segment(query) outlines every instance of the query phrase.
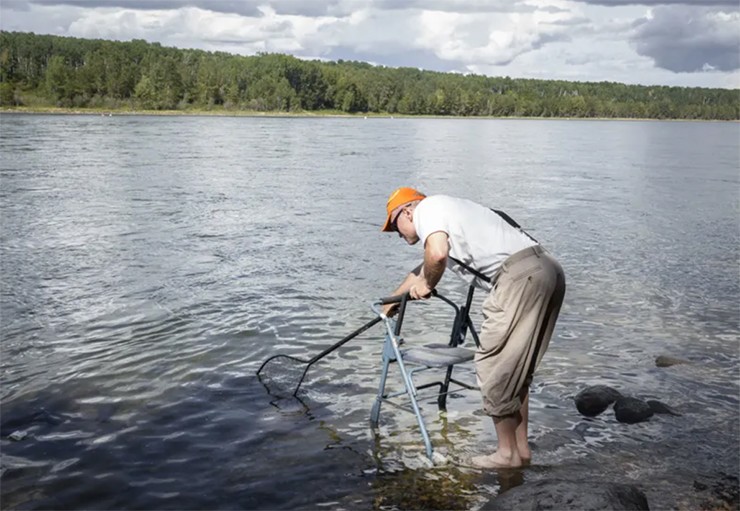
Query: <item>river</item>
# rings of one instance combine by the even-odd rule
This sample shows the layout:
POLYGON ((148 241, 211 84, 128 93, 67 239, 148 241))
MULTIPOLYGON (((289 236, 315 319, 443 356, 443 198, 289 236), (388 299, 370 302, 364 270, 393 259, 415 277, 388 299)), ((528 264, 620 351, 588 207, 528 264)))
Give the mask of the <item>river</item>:
MULTIPOLYGON (((740 438, 739 266, 740 262, 740 123, 565 120, 92 116, 1 114, 0 119, 0 193, 2 497, 3 509, 479 509, 506 488, 548 477, 634 483, 644 489, 652 508, 694 508, 703 502, 702 484, 738 474, 740 438), (475 392, 454 394, 444 415, 422 400, 433 443, 450 463, 428 466, 413 415, 384 407, 379 434, 372 435, 368 419, 379 379, 382 331, 376 326, 313 366, 297 400, 272 397, 254 374, 263 360, 279 352, 310 358, 373 318, 369 303, 389 293, 421 258, 420 250, 380 231, 388 193, 404 184, 431 193, 459 195, 507 212, 552 252, 566 270, 568 289, 556 332, 532 386, 530 424, 534 465, 513 474, 482 473, 457 462, 495 446, 495 434, 475 392), (611 410, 591 419, 578 415, 572 400, 579 390, 594 384, 608 384, 629 395, 662 401, 682 413, 632 425, 617 423, 611 410), (691 363, 662 368, 654 364, 658 355, 676 356, 691 363)), ((447 333, 447 310, 431 301, 410 306, 406 342, 438 341, 447 333)), ((466 287, 451 274, 444 277, 439 291, 461 303, 466 287)))

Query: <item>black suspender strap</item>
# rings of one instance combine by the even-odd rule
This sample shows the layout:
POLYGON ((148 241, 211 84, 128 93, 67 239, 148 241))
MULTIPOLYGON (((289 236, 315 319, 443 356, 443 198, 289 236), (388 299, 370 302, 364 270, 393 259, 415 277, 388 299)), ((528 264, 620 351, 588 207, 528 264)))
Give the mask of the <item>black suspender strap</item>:
POLYGON ((536 243, 538 243, 536 239, 531 236, 530 234, 523 230, 521 226, 507 214, 503 211, 490 208, 492 211, 498 215, 511 226, 517 229, 536 243))
POLYGON ((448 255, 449 259, 450 259, 470 273, 486 282, 491 283, 491 278, 464 263, 458 259, 448 255))
MULTIPOLYGON (((538 243, 536 239, 523 230, 519 224, 503 211, 489 208, 495 213, 503 219, 504 221, 524 234, 536 243, 538 243)), ((464 263, 458 259, 448 255, 449 259, 450 259, 470 273, 486 282, 491 283, 492 279, 481 272, 464 263)))

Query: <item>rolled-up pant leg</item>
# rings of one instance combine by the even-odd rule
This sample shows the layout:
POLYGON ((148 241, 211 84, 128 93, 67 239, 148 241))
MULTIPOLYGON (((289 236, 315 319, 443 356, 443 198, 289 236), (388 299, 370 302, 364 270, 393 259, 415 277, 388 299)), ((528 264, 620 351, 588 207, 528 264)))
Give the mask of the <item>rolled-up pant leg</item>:
POLYGON ((521 406, 523 398, 532 380, 532 376, 549 344, 565 293, 565 278, 561 265, 545 251, 536 252, 531 255, 504 265, 494 287, 483 304, 483 321, 480 337, 481 347, 476 351, 475 362, 478 383, 482 393, 484 413, 493 416, 504 416, 517 412, 521 406))

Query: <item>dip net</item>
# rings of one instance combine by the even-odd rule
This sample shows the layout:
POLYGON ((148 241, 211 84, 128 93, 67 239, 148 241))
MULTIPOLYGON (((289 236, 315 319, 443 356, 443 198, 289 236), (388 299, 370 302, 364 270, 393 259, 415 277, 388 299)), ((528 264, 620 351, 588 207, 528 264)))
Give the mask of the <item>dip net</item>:
POLYGON ((379 316, 324 350, 309 360, 305 360, 285 354, 277 354, 267 359, 257 371, 257 376, 270 394, 279 397, 287 397, 296 396, 301 384, 304 380, 310 366, 382 320, 379 316))
POLYGON ((269 393, 277 397, 291 397, 296 395, 310 367, 311 361, 304 360, 284 354, 280 354, 269 358, 262 365, 257 373, 259 379, 266 388, 269 393))

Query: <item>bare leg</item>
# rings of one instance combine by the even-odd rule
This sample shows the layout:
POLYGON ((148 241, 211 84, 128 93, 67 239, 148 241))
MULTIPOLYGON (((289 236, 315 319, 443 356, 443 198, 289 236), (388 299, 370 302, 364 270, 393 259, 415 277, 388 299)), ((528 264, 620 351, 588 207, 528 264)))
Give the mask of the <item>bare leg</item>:
POLYGON ((521 414, 518 412, 510 415, 499 417, 493 417, 493 420, 497 435, 498 441, 498 445, 497 449, 493 454, 474 457, 471 462, 476 466, 482 468, 501 468, 518 467, 522 465, 522 461, 518 450, 516 432, 518 427, 522 420, 521 414))
POLYGON ((529 464, 531 460, 531 452, 528 441, 528 419, 529 397, 529 392, 527 388, 520 410, 521 421, 517 426, 515 431, 517 450, 523 465, 529 464))

